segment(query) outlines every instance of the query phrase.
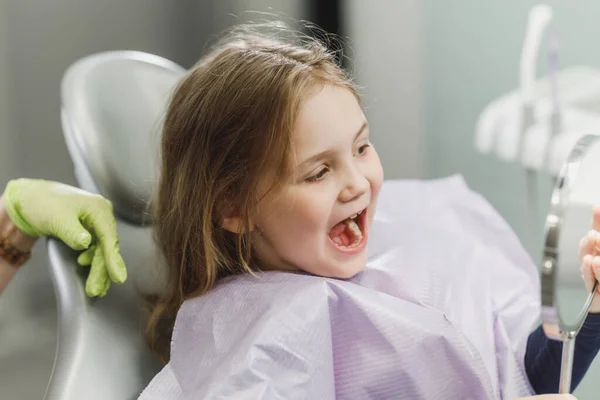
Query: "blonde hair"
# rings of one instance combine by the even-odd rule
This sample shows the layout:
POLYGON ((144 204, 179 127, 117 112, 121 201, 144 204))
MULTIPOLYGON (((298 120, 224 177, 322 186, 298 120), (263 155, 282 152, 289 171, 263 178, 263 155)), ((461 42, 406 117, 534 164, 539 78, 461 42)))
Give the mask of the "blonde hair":
POLYGON ((154 210, 155 234, 168 268, 168 283, 165 293, 154 302, 147 329, 147 340, 165 363, 168 359, 171 334, 176 314, 184 300, 207 293, 222 277, 235 274, 251 273, 258 270, 250 237, 250 219, 261 197, 256 188, 268 178, 273 182, 286 180, 292 172, 292 135, 301 102, 319 85, 330 84, 347 88, 359 96, 349 77, 336 63, 335 56, 320 40, 296 33, 279 23, 258 24, 235 27, 193 67, 176 88, 166 114, 162 136, 161 172, 154 210), (243 221, 241 233, 235 235, 219 226, 224 213, 233 213, 243 221))

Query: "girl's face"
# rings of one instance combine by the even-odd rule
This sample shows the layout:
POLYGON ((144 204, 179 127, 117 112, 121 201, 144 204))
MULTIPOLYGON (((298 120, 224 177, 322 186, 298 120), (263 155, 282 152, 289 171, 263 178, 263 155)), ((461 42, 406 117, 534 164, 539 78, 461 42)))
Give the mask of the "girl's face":
POLYGON ((294 270, 299 269, 316 275, 340 278, 349 278, 360 272, 367 263, 367 251, 366 246, 378 195, 383 179, 383 171, 378 155, 369 140, 369 129, 361 108, 351 91, 332 85, 327 85, 317 91, 302 104, 294 132, 293 143, 295 149, 297 174, 282 185, 281 190, 276 190, 261 201, 254 226, 253 240, 262 263, 273 269, 294 270))

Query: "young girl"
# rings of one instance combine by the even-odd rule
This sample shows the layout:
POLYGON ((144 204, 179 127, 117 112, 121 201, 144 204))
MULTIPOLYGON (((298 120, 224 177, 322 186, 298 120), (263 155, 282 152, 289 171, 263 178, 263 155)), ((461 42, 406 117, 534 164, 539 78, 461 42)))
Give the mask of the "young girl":
MULTIPOLYGON (((298 36, 283 40, 289 31, 272 27, 267 34, 258 33, 261 27, 237 27, 189 72, 175 90, 165 119, 162 143, 162 168, 155 213, 156 234, 169 269, 169 287, 153 311, 148 330, 150 342, 168 364, 143 393, 141 399, 225 398, 246 399, 409 398, 509 398, 557 390, 561 344, 547 341, 541 329, 528 333, 539 316, 538 285, 535 268, 502 219, 479 197, 469 191, 459 177, 439 182, 395 182, 383 184, 383 171, 354 85, 320 41, 298 36), (374 221, 378 196, 381 200, 374 221)), ((598 317, 592 315, 583 329, 577 351, 574 383, 579 382, 600 346, 598 317)), ((594 280, 590 262, 585 266, 590 283, 594 280)))

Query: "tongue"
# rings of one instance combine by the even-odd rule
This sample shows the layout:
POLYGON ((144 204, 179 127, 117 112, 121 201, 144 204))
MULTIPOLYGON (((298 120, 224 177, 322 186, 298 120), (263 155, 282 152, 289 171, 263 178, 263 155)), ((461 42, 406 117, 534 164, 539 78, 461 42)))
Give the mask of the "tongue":
POLYGON ((346 221, 342 221, 333 227, 329 233, 329 237, 332 239, 338 236, 344 232, 345 232, 346 228, 347 228, 346 221))
POLYGON ((347 246, 350 245, 351 241, 352 234, 347 224, 349 220, 346 220, 339 223, 330 230, 329 235, 333 242, 339 245, 347 246))

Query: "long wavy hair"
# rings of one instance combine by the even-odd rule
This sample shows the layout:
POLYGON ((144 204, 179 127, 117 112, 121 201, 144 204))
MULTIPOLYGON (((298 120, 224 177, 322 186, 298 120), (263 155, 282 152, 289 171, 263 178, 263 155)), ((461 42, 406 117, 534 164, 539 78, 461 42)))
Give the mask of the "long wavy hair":
POLYGON ((259 183, 272 182, 268 190, 274 190, 293 173, 292 135, 301 102, 322 85, 330 84, 348 88, 359 98, 355 87, 345 72, 336 62, 336 54, 329 50, 322 40, 295 32, 279 23, 240 25, 231 30, 187 74, 175 89, 164 122, 161 147, 161 172, 154 208, 155 235, 168 269, 167 287, 162 295, 153 302, 147 329, 147 338, 151 346, 165 363, 169 360, 170 341, 177 312, 184 300, 205 294, 223 277, 235 274, 251 273, 259 269, 250 235, 252 214, 260 200, 259 183), (225 213, 232 213, 241 218, 243 226, 238 235, 221 228, 220 222, 225 213))

